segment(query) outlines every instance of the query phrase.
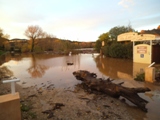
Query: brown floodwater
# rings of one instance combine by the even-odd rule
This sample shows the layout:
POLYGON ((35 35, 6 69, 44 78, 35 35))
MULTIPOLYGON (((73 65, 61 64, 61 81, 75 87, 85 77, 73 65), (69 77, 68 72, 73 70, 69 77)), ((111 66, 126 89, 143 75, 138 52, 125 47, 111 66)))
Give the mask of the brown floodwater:
POLYGON ((48 86, 52 84, 54 87, 68 89, 74 89, 75 85, 81 83, 81 81, 76 80, 72 73, 77 70, 87 70, 91 72, 95 72, 98 77, 105 78, 109 77, 116 80, 113 82, 118 83, 125 81, 124 86, 131 87, 149 87, 152 91, 148 92, 144 94, 138 94, 143 98, 150 102, 146 106, 149 112, 145 113, 128 101, 125 102, 128 104, 128 110, 131 116, 132 115, 134 119, 139 120, 160 120, 160 107, 159 109, 160 103, 160 86, 153 85, 152 83, 148 83, 138 82, 133 80, 137 73, 145 71, 144 70, 149 64, 143 64, 133 63, 132 60, 118 59, 103 57, 98 54, 80 54, 69 56, 57 56, 50 54, 18 54, 10 55, 12 54, 7 54, 0 57, 0 65, 6 67, 13 72, 14 76, 20 79, 20 82, 16 83, 20 85, 25 88, 32 86, 39 88, 48 86), (74 65, 67 65, 68 62, 74 65))

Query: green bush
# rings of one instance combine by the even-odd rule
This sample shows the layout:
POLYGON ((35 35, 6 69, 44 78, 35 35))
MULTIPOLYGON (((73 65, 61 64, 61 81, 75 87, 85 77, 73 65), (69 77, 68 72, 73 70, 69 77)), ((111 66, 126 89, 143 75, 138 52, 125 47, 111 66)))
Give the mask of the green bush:
POLYGON ((107 45, 102 48, 103 54, 106 56, 117 58, 127 58, 132 59, 133 53, 133 49, 132 51, 133 48, 132 43, 125 44, 119 43, 115 42, 117 43, 112 43, 111 45, 107 45))
POLYGON ((96 41, 95 50, 98 52, 100 52, 100 50, 102 46, 102 41, 98 40, 96 41))
POLYGON ((125 44, 126 54, 126 58, 132 59, 133 57, 133 44, 131 43, 127 43, 129 44, 125 44))
POLYGON ((104 46, 102 49, 104 55, 109 57, 109 46, 107 45, 108 46, 104 46))
POLYGON ((145 81, 145 73, 137 73, 136 78, 134 78, 134 80, 139 81, 145 81))
POLYGON ((21 104, 21 110, 27 112, 31 109, 31 106, 26 104, 21 104))
POLYGON ((126 55, 122 53, 124 53, 124 51, 122 45, 123 44, 115 43, 110 46, 110 48, 109 52, 110 50, 109 54, 111 57, 118 58, 123 58, 123 55, 126 55))

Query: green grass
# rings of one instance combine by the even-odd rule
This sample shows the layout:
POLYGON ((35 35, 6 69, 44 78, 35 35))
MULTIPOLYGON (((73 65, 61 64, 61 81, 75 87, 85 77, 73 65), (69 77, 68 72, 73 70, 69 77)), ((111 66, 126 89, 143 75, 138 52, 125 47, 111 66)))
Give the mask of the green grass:
POLYGON ((26 104, 21 104, 21 110, 27 112, 31 109, 31 106, 26 104))
POLYGON ((37 117, 36 113, 32 111, 32 104, 29 102, 25 102, 27 103, 22 103, 21 106, 22 115, 23 119, 33 119, 37 118, 37 117))

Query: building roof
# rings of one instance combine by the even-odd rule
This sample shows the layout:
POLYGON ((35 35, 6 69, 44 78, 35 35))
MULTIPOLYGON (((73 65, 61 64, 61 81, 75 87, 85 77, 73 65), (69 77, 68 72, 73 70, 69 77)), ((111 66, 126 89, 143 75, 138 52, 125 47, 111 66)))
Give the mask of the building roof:
POLYGON ((146 30, 141 30, 141 32, 139 33, 133 32, 129 32, 118 35, 118 37, 117 41, 140 41, 155 40, 160 40, 160 25, 156 28, 158 29, 146 30))
POLYGON ((153 34, 141 34, 134 32, 127 32, 129 33, 125 33, 118 35, 118 39, 116 40, 121 41, 141 41, 156 40, 160 40, 160 38, 157 36, 153 34))

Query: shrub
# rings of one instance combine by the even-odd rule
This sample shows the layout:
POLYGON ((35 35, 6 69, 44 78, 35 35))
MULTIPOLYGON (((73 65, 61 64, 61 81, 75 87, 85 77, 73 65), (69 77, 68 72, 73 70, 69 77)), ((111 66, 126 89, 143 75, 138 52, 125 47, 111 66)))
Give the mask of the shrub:
POLYGON ((4 51, 0 50, 0 55, 2 55, 6 53, 6 51, 4 51))
POLYGON ((102 50, 105 56, 107 56, 117 58, 127 58, 132 59, 133 53, 133 52, 132 48, 133 50, 132 43, 125 44, 119 43, 115 42, 117 43, 111 43, 113 44, 104 46, 102 50))
POLYGON ((98 52, 100 52, 100 50, 102 46, 102 42, 99 40, 96 41, 95 50, 98 52))
POLYGON ((109 52, 110 46, 106 45, 108 46, 104 46, 102 49, 103 53, 105 56, 109 56, 109 52))
POLYGON ((137 73, 136 78, 134 78, 134 80, 139 81, 145 81, 145 73, 137 73))
POLYGON ((34 48, 34 52, 36 53, 40 53, 44 51, 40 48, 42 47, 36 46, 34 48))
POLYGON ((0 50, 0 55, 4 54, 2 53, 4 52, 0 50))
POLYGON ((30 46, 26 44, 21 47, 21 52, 29 52, 30 50, 30 46))
POLYGON ((132 43, 127 43, 129 44, 124 44, 126 51, 126 58, 132 59, 133 57, 133 47, 132 43))

